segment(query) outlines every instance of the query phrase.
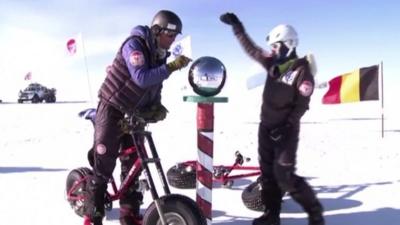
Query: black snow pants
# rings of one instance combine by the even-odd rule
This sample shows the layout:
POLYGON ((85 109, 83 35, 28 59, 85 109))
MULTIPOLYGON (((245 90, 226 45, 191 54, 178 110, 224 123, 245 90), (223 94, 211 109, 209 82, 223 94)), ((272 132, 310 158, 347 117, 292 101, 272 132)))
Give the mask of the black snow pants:
POLYGON ((296 154, 299 138, 299 127, 292 127, 281 141, 277 142, 271 139, 270 134, 271 129, 260 123, 258 134, 258 149, 259 161, 261 172, 261 182, 262 189, 261 193, 262 201, 265 206, 265 211, 270 211, 275 213, 279 213, 281 209, 281 204, 282 198, 285 192, 288 192, 295 201, 301 205, 306 212, 310 211, 315 207, 320 204, 316 197, 315 193, 303 177, 298 176, 295 172, 296 160, 296 154))
MULTIPOLYGON (((100 183, 107 182, 111 177, 116 165, 117 158, 120 157, 121 167, 121 181, 128 175, 129 170, 137 158, 137 153, 119 157, 120 151, 133 145, 133 141, 130 135, 122 132, 120 121, 124 119, 124 114, 110 105, 100 101, 96 112, 94 141, 93 154, 94 155, 93 162, 93 167, 96 178, 100 183)), ((143 197, 141 192, 137 190, 138 186, 138 177, 132 184, 126 193, 121 196, 120 201, 121 210, 128 211, 138 216, 143 197)))

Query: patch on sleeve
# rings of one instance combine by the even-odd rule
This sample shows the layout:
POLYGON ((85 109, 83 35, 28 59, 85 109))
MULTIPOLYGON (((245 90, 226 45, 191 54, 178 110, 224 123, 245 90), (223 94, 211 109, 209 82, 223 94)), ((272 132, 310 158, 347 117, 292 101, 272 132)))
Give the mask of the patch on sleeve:
POLYGON ((103 144, 99 144, 96 146, 96 150, 97 154, 102 155, 104 155, 106 153, 107 149, 105 145, 103 144))
POLYGON ((281 79, 282 82, 288 84, 288 85, 292 85, 298 74, 298 71, 290 71, 284 74, 283 75, 281 79))
POLYGON ((130 63, 134 66, 141 66, 143 65, 145 61, 143 53, 140 51, 133 51, 130 55, 129 59, 130 63))
POLYGON ((298 89, 301 95, 305 96, 306 97, 310 96, 313 90, 313 86, 312 82, 308 81, 303 81, 300 85, 298 89))

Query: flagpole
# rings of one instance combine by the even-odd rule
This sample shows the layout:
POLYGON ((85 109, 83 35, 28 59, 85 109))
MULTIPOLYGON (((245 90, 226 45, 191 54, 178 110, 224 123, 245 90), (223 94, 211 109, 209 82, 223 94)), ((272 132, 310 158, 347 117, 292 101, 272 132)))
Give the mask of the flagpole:
POLYGON ((90 79, 88 67, 86 54, 85 51, 83 36, 82 32, 80 35, 82 46, 83 55, 84 59, 85 66, 87 77, 88 86, 89 92, 90 101, 93 102, 92 92, 90 79))
POLYGON ((381 135, 383 139, 384 137, 384 98, 383 85, 384 87, 383 80, 383 62, 382 60, 380 66, 381 88, 381 135))

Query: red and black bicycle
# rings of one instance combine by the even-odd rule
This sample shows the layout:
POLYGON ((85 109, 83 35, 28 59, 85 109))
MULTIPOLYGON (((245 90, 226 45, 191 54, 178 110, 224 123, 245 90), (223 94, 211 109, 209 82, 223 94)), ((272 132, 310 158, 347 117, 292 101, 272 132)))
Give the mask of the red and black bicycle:
MULTIPOLYGON (((139 176, 143 172, 145 179, 139 182, 143 190, 150 190, 153 201, 146 210, 143 216, 142 225, 169 225, 173 224, 180 225, 206 225, 207 223, 205 218, 201 211, 193 200, 186 196, 171 193, 152 137, 151 132, 144 130, 149 122, 134 115, 124 121, 127 126, 130 136, 133 141, 133 145, 122 150, 120 154, 126 155, 129 154, 137 154, 137 158, 130 169, 128 174, 122 181, 118 188, 116 182, 112 177, 109 181, 109 185, 111 185, 112 192, 108 191, 105 206, 108 210, 112 210, 112 202, 119 199, 139 176), (164 192, 163 196, 158 195, 150 169, 148 164, 154 164, 160 179, 161 184, 164 192), (147 154, 151 152, 151 157, 147 154)), ((85 167, 81 167, 71 171, 68 175, 66 185, 67 199, 75 213, 84 218, 84 225, 90 225, 90 219, 85 217, 83 213, 85 202, 86 183, 89 176, 93 175, 92 169, 85 167)), ((93 121, 95 113, 93 108, 80 112, 80 116, 84 117, 93 121)))

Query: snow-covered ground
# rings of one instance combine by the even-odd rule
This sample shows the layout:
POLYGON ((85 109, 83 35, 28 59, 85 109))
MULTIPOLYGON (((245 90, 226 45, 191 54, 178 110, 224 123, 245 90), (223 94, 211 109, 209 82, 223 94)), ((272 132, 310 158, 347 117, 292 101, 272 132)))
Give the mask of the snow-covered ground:
MULTIPOLYGON (((323 106, 315 104, 303 119, 301 137, 298 153, 298 173, 308 178, 326 209, 325 214, 328 225, 398 225, 400 220, 400 153, 398 147, 400 132, 399 122, 393 115, 385 120, 385 137, 381 138, 381 124, 379 110, 371 112, 367 102, 341 106, 323 106)), ((82 166, 87 166, 86 153, 92 143, 92 124, 76 116, 79 111, 95 105, 90 103, 22 104, 6 104, 2 103, 0 110, 0 223, 6 225, 45 225, 82 224, 83 220, 73 212, 65 198, 65 181, 70 170, 82 166)), ((238 149, 243 155, 253 159, 245 165, 257 165, 257 116, 259 112, 258 106, 247 107, 245 102, 241 103, 232 99, 231 103, 219 103, 215 105, 214 164, 230 165, 234 160, 234 152, 238 149)), ((197 159, 196 134, 196 105, 192 103, 183 103, 176 99, 166 104, 170 112, 166 120, 150 126, 165 171, 178 162, 197 159)), ((259 216, 260 212, 251 211, 242 204, 241 197, 242 190, 256 178, 251 177, 236 181, 231 189, 221 188, 217 182, 213 190, 213 224, 228 225, 250 225, 253 218, 259 216)), ((282 213, 282 225, 306 225, 306 216, 295 202, 285 196, 282 213)), ((105 224, 118 224, 118 205, 116 201, 113 210, 107 214, 105 224)), ((183 190, 171 188, 172 192, 195 197, 195 190, 183 190)), ((146 193, 145 202, 142 206, 143 211, 151 202, 150 193, 146 193)))

